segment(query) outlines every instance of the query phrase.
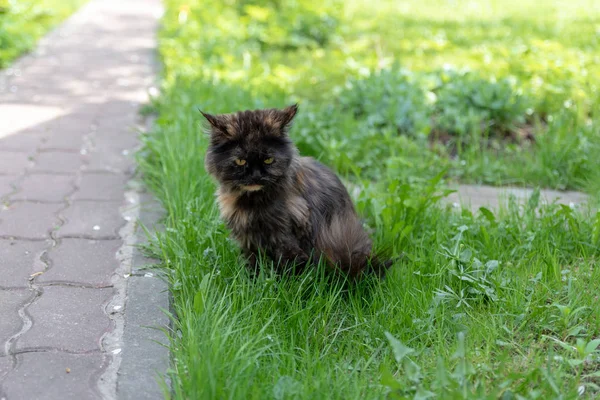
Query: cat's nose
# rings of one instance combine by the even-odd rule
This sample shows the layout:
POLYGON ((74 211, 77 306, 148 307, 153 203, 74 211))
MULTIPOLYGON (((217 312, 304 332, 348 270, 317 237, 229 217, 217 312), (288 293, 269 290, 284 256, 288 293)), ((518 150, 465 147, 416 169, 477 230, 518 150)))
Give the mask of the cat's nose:
POLYGON ((260 170, 256 169, 254 169, 252 173, 252 177, 253 179, 257 179, 261 178, 261 174, 260 170))

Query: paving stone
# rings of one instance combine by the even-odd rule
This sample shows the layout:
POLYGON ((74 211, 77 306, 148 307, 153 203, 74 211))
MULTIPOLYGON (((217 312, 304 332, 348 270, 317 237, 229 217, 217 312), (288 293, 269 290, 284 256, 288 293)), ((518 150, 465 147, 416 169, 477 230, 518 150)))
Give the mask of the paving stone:
MULTIPOLYGON (((453 188, 458 191, 445 198, 446 202, 470 206, 473 211, 477 211, 481 207, 497 208, 501 205, 506 205, 510 195, 514 196, 518 202, 523 203, 534 193, 533 189, 514 187, 497 187, 473 185, 459 185, 453 188)), ((548 203, 556 202, 564 204, 568 204, 572 203, 578 205, 585 204, 588 200, 587 195, 577 192, 562 192, 550 190, 540 190, 540 197, 541 201, 548 203)))
POLYGON ((169 328, 169 318, 160 309, 169 310, 168 296, 164 295, 168 289, 166 282, 156 277, 133 277, 129 279, 128 298, 126 305, 126 324, 124 330, 122 359, 119 374, 119 398, 130 399, 136 398, 136 393, 146 393, 147 398, 161 398, 161 388, 156 380, 157 374, 164 374, 169 366, 169 355, 165 348, 168 343, 166 336, 159 328, 169 328), (146 372, 140 374, 140 370, 146 372))
POLYGON ((95 378, 103 369, 103 354, 71 354, 60 352, 35 352, 17 355, 17 367, 8 374, 2 386, 7 399, 66 400, 78 400, 97 399, 101 398, 93 382, 95 378))
POLYGON ((83 158, 79 153, 55 151, 45 151, 39 153, 36 157, 36 164, 31 170, 37 172, 76 173, 80 168, 83 162, 83 158))
POLYGON ((9 290, 0 289, 0 356, 6 355, 4 344, 14 335, 20 331, 23 323, 17 311, 28 301, 34 296, 31 291, 27 289, 9 290))
POLYGON ((23 152, 31 152, 37 148, 38 146, 42 144, 46 136, 44 132, 35 131, 33 132, 22 132, 18 134, 14 134, 9 136, 0 138, 0 150, 5 151, 9 150, 23 152))
POLYGON ((119 207, 123 202, 74 201, 62 214, 67 221, 59 230, 57 234, 60 237, 83 237, 96 239, 103 238, 116 238, 118 235, 118 231, 125 222, 119 211, 119 207))
POLYGON ((55 104, 40 104, 34 101, 30 98, 23 99, 27 94, 31 93, 30 86, 24 76, 18 76, 20 77, 12 76, 10 86, 17 88, 18 92, 12 93, 12 101, 3 102, 0 108, 0 120, 4 122, 0 127, 0 138, 14 136, 29 132, 33 130, 37 131, 50 122, 58 118, 64 113, 63 109, 55 104))
POLYGON ((16 345, 17 350, 28 349, 46 349, 50 348, 74 352, 100 350, 99 343, 103 334, 110 329, 111 324, 103 309, 104 305, 113 294, 112 288, 98 289, 56 286, 49 286, 43 288, 43 293, 27 310, 33 321, 32 327, 19 338, 16 345))
POLYGON ((57 204, 46 204, 27 202, 15 202, 10 204, 7 208, 0 209, 0 237, 11 237, 33 239, 45 239, 49 238, 49 231, 54 229, 60 225, 60 221, 56 215, 63 205, 57 204))
POLYGON ((122 240, 100 240, 78 239, 62 239, 59 245, 48 252, 51 268, 35 280, 39 283, 58 282, 69 282, 80 283, 95 286, 105 286, 111 284, 111 277, 118 265, 116 254, 122 244, 122 240))
MULTIPOLYGON (((66 150, 75 152, 79 152, 83 144, 84 137, 91 132, 90 126, 94 124, 94 117, 88 115, 81 109, 76 112, 66 115, 55 121, 48 127, 48 132, 46 141, 38 147, 43 151, 54 150, 66 150)), ((94 116, 97 112, 97 107, 94 107, 94 116)))
POLYGON ((65 152, 69 152, 79 153, 83 145, 84 141, 83 142, 84 135, 78 132, 51 132, 46 140, 39 147, 40 151, 46 152, 56 150, 60 150, 65 152))
POLYGON ((123 122, 116 121, 112 119, 108 121, 110 124, 100 122, 97 130, 92 140, 96 147, 102 149, 112 149, 118 152, 122 152, 125 149, 134 149, 139 143, 137 139, 138 124, 132 124, 135 120, 128 117, 121 117, 123 122))
POLYGON ((65 199, 75 188, 73 184, 74 176, 43 173, 34 173, 24 177, 21 183, 19 192, 10 197, 13 200, 22 200, 42 202, 63 202, 65 199))
MULTIPOLYGON (((0 356, 0 377, 1 377, 8 373, 12 368, 12 361, 10 357, 6 356, 0 356)), ((2 394, 1 390, 0 392, 0 396, 2 394)))
POLYGON ((111 146, 105 145, 101 147, 97 146, 89 155, 88 162, 85 169, 89 171, 96 171, 119 172, 123 173, 131 171, 135 164, 131 154, 134 152, 132 148, 125 146, 111 146))
MULTIPOLYGON (((150 232, 160 232, 164 231, 164 226, 162 220, 165 213, 161 203, 149 193, 140 193, 140 206, 138 220, 138 224, 136 224, 135 239, 137 246, 148 246, 153 236, 148 237, 145 228, 150 232)), ((131 271, 132 275, 144 275, 150 266, 154 266, 160 262, 155 259, 146 257, 139 247, 134 247, 132 260, 131 271)), ((154 303, 159 303, 164 301, 168 301, 168 296, 158 295, 157 293, 154 303)), ((157 270, 153 269, 152 274, 156 275, 165 271, 161 269, 157 270)))
POLYGON ((83 173, 79 186, 79 190, 73 195, 73 200, 122 200, 126 181, 126 177, 121 174, 105 173, 83 173))
POLYGON ((2 199, 15 190, 14 186, 16 181, 18 180, 18 176, 4 175, 0 175, 0 199, 2 199))
POLYGON ((32 161, 29 154, 25 152, 10 151, 0 150, 0 174, 7 175, 15 175, 23 173, 25 170, 33 165, 32 161))
MULTIPOLYGON (((138 112, 139 108, 142 105, 136 102, 128 101, 124 101, 117 97, 99 105, 98 110, 101 115, 105 116, 105 118, 101 118, 98 122, 100 130, 108 128, 107 130, 111 131, 115 129, 115 127, 127 127, 135 123, 140 116, 138 112)), ((128 68, 132 68, 132 66, 128 66, 128 68)))
POLYGON ((34 241, 4 240, 0 239, 0 287, 21 287, 26 288, 28 284, 28 280, 31 274, 45 269, 45 265, 39 258, 50 245, 50 241, 34 241))

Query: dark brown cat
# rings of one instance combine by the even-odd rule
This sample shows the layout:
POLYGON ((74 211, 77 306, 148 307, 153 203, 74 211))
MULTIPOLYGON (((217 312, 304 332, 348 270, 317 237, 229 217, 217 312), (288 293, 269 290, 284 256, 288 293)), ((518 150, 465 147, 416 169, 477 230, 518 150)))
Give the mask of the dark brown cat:
POLYGON ((318 260, 321 256, 332 266, 354 278, 360 277, 365 272, 373 271, 381 275, 390 266, 391 262, 380 263, 372 254, 372 243, 362 226, 346 188, 332 171, 312 158, 299 156, 297 149, 288 137, 288 130, 297 111, 297 104, 281 110, 269 109, 214 115, 202 113, 210 124, 210 142, 205 161, 206 170, 220 183, 217 194, 221 215, 245 254, 249 259, 250 266, 256 268, 259 251, 271 258, 280 269, 293 263, 299 272, 310 260, 318 260))

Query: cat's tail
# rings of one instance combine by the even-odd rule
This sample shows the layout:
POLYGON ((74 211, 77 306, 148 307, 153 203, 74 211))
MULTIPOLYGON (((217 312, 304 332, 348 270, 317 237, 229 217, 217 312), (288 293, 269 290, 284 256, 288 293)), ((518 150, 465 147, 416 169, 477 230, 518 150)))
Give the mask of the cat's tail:
POLYGON ((364 272, 368 274, 374 274, 380 278, 384 278, 387 272, 391 267, 397 260, 397 259, 389 256, 389 250, 379 250, 377 251, 373 251, 367 260, 367 265, 364 272))
POLYGON ((354 279, 360 278, 367 274, 373 273, 382 278, 394 261, 385 255, 389 252, 382 250, 374 252, 372 242, 356 215, 352 213, 333 215, 330 224, 319 233, 317 241, 317 247, 330 265, 354 279))

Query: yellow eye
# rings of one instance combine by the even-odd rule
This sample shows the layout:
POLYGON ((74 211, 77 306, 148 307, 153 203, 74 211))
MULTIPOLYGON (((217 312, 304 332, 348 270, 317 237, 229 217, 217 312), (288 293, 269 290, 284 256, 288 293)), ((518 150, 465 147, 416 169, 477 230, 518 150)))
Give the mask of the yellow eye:
POLYGON ((274 158, 272 157, 270 158, 268 158, 264 160, 264 163, 268 165, 273 163, 274 162, 274 158))
POLYGON ((242 159, 235 159, 235 163, 239 166, 242 166, 246 164, 246 160, 242 159))

